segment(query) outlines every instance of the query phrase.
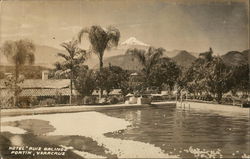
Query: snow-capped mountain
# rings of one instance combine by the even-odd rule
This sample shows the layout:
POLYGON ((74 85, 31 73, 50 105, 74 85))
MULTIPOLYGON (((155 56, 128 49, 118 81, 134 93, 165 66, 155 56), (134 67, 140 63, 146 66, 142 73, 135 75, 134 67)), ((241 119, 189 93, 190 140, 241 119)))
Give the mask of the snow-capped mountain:
POLYGON ((149 45, 142 42, 138 40, 134 37, 131 37, 129 38, 120 44, 123 45, 133 45, 146 46, 146 47, 149 46, 149 45))

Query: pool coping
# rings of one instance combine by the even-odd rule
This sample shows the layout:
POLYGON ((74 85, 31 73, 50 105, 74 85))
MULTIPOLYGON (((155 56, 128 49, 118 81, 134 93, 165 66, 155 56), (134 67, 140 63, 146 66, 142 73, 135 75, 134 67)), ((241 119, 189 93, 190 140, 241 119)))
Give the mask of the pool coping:
POLYGON ((19 109, 1 109, 0 113, 1 117, 8 116, 30 115, 43 114, 67 113, 77 112, 92 111, 104 109, 109 109, 134 108, 141 107, 154 106, 158 106, 168 104, 176 104, 177 109, 178 108, 185 109, 200 109, 213 110, 232 113, 239 113, 250 116, 250 108, 244 108, 236 106, 224 105, 220 104, 202 103, 190 101, 184 101, 181 107, 180 102, 172 101, 166 101, 164 102, 152 102, 151 105, 147 104, 124 104, 104 105, 80 105, 66 106, 46 107, 33 108, 19 109))

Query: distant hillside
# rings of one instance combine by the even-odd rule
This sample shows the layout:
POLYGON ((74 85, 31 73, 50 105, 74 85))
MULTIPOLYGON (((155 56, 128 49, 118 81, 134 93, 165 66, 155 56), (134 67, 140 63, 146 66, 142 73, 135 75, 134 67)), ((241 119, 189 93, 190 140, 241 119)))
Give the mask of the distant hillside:
MULTIPOLYGON (((172 58, 173 57, 177 56, 180 52, 185 51, 186 50, 173 50, 171 51, 167 50, 164 54, 164 56, 172 58)), ((189 53, 195 57, 198 57, 199 55, 199 53, 193 52, 189 52, 188 50, 188 54, 189 53)))
POLYGON ((248 58, 249 60, 249 50, 246 50, 242 52, 235 51, 231 51, 222 56, 221 56, 223 60, 227 65, 234 66, 238 66, 243 65, 249 63, 248 58))
MULTIPOLYGON (((131 37, 129 38, 123 42, 122 42, 115 48, 113 48, 110 50, 105 51, 104 56, 104 66, 108 66, 109 63, 112 63, 112 65, 117 65, 119 66, 124 64, 125 65, 124 68, 134 69, 134 68, 138 67, 137 64, 132 64, 131 66, 127 63, 131 63, 125 60, 130 60, 131 62, 131 57, 124 57, 124 60, 123 57, 128 49, 138 48, 139 49, 148 49, 149 47, 149 45, 136 39, 135 37, 131 37)), ((91 68, 98 68, 99 64, 99 63, 98 59, 96 55, 91 55, 91 57, 87 59, 86 64, 91 68)))
POLYGON ((53 67, 53 64, 57 61, 63 60, 61 58, 57 56, 57 53, 62 52, 60 53, 65 53, 66 51, 51 47, 42 45, 36 45, 36 49, 35 56, 36 60, 35 61, 35 65, 43 66, 48 67, 53 67))
POLYGON ((242 53, 244 57, 248 62, 249 65, 250 63, 250 49, 242 51, 242 53))
POLYGON ((177 64, 185 68, 186 68, 190 67, 192 63, 196 60, 196 59, 197 58, 188 52, 184 50, 180 51, 177 55, 172 58, 177 64))
MULTIPOLYGON (((51 47, 42 45, 35 45, 36 49, 35 54, 35 63, 34 65, 38 66, 42 66, 52 68, 54 63, 61 60, 61 58, 57 56, 57 53, 61 52, 62 53, 66 52, 62 50, 60 50, 56 48, 51 47)), ((1 55, 0 65, 10 65, 6 59, 5 56, 1 55)))
MULTIPOLYGON (((25 76, 26 79, 41 79, 42 77, 42 71, 47 70, 49 70, 49 68, 40 66, 36 66, 33 65, 29 66, 25 66, 21 67, 20 73, 25 76)), ((6 66, 0 65, 0 78, 4 78, 4 74, 7 73, 14 73, 14 68, 15 70, 14 66, 6 66)))
MULTIPOLYGON (((122 67, 123 69, 132 70, 140 70, 142 67, 138 60, 134 57, 132 55, 126 54, 122 54, 124 55, 120 55, 109 57, 104 59, 104 66, 109 66, 109 64, 122 67)), ((185 67, 185 68, 189 67, 196 58, 197 57, 195 57, 186 51, 180 51, 176 56, 172 58, 175 62, 181 66, 185 67)), ((98 61, 94 67, 94 68, 98 68, 98 61)))
MULTIPOLYGON (((109 66, 109 64, 121 67, 122 68, 128 70, 140 70, 142 67, 138 60, 134 57, 131 55, 118 55, 116 56, 109 57, 105 59, 104 60, 104 67, 109 66)), ((98 64, 94 66, 94 68, 98 68, 99 65, 98 64)))

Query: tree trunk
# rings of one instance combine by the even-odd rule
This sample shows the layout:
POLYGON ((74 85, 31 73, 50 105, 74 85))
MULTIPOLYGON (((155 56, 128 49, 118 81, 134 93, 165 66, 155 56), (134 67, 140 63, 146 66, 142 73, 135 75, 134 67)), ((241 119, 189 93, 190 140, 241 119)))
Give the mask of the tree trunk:
POLYGON ((14 97, 13 104, 16 108, 18 105, 18 93, 17 86, 19 74, 19 70, 17 62, 15 65, 15 72, 14 87, 14 97))
POLYGON ((69 104, 72 104, 72 91, 73 87, 72 89, 73 83, 73 68, 72 64, 73 66, 72 61, 71 59, 70 63, 71 61, 71 65, 70 76, 70 97, 69 104))
POLYGON ((217 92, 217 101, 220 105, 222 97, 222 93, 221 92, 217 92))
MULTIPOLYGON (((100 56, 99 61, 99 71, 101 72, 103 68, 103 56, 100 56)), ((99 101, 101 99, 103 95, 103 91, 101 87, 99 90, 99 101)), ((103 54, 103 53, 102 52, 102 54, 103 54)))
POLYGON ((73 86, 72 81, 72 76, 71 74, 70 85, 70 97, 69 104, 72 104, 72 93, 73 95, 72 90, 72 84, 73 86))

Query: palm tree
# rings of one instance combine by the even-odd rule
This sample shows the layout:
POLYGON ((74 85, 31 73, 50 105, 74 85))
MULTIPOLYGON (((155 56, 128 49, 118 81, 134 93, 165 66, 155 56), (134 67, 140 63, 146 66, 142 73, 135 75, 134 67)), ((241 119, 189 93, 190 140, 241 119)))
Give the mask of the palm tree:
POLYGON ((59 63, 60 62, 55 63, 55 66, 56 74, 62 75, 66 76, 70 78, 70 105, 72 102, 72 93, 73 81, 76 77, 78 71, 80 67, 81 67, 85 60, 87 55, 85 50, 79 48, 78 45, 78 41, 74 40, 71 41, 62 43, 61 45, 67 52, 67 54, 62 53, 58 53, 58 56, 63 58, 64 60, 63 62, 59 63))
POLYGON ((20 92, 18 91, 17 86, 20 80, 19 81, 20 70, 23 65, 28 64, 33 64, 35 60, 34 51, 35 53, 35 46, 31 41, 27 40, 19 40, 15 41, 6 41, 3 45, 1 49, 3 53, 6 57, 9 62, 13 63, 15 67, 14 82, 14 105, 17 106, 18 96, 20 92))
MULTIPOLYGON (((89 28, 84 28, 79 32, 78 37, 79 42, 81 42, 81 40, 84 34, 88 34, 88 36, 91 46, 90 52, 91 52, 97 55, 99 60, 99 70, 102 71, 103 65, 103 58, 105 50, 112 48, 117 46, 120 38, 120 31, 116 28, 111 26, 105 29, 100 26, 98 26, 94 25, 89 28)), ((100 99, 102 96, 102 89, 100 89, 99 96, 100 99)))
POLYGON ((148 47, 150 48, 147 51, 145 50, 135 48, 126 50, 126 53, 131 55, 138 59, 138 60, 142 66, 143 67, 142 71, 144 75, 146 81, 148 81, 150 76, 150 74, 154 66, 159 63, 164 61, 168 61, 168 59, 162 57, 164 52, 165 52, 165 49, 161 48, 148 47))

